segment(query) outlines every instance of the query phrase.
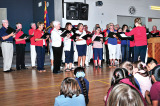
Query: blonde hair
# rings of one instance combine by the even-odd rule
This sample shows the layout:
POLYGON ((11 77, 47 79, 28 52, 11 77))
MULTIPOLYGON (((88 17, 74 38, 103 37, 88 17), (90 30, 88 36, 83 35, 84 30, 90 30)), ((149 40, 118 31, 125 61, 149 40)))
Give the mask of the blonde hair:
POLYGON ((126 84, 122 83, 120 84, 118 84, 115 86, 114 87, 111 91, 107 100, 107 106, 144 106, 144 104, 140 95, 138 91, 132 87, 126 84))
POLYGON ((141 18, 136 18, 134 21, 134 23, 142 24, 141 18))
POLYGON ((109 23, 109 29, 111 25, 112 24, 115 25, 112 23, 109 23))

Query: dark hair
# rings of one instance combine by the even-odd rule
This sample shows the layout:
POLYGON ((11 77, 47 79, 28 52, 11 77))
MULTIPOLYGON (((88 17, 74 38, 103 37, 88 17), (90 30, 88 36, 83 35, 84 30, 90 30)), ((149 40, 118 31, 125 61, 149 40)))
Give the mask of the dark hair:
POLYGON ((154 58, 150 57, 147 59, 146 65, 155 63, 157 66, 158 63, 154 58))
POLYGON ((61 84, 60 95, 64 95, 66 97, 72 98, 73 95, 79 96, 79 95, 81 92, 81 90, 78 83, 74 78, 68 77, 64 79, 61 84))
POLYGON ((143 64, 146 64, 141 61, 138 61, 133 63, 135 68, 138 68, 138 72, 137 73, 144 77, 150 76, 149 75, 149 74, 146 66, 143 64), (140 70, 144 70, 146 72, 143 73, 139 72, 140 70))
POLYGON ((71 26, 73 25, 69 22, 67 22, 65 26, 65 29, 68 30, 68 26, 71 25, 71 26))
POLYGON ((160 81, 160 65, 158 65, 151 70, 151 75, 155 75, 154 76, 156 80, 156 81, 160 81))
POLYGON ((129 73, 129 74, 133 74, 133 66, 131 62, 127 61, 126 61, 122 63, 121 67, 126 69, 129 73))
POLYGON ((84 24, 80 23, 79 23, 77 27, 79 31, 79 27, 84 24))
POLYGON ((124 68, 116 68, 114 72, 113 71, 113 76, 111 82, 111 86, 114 86, 119 83, 120 80, 127 78, 129 79, 131 83, 139 89, 139 87, 135 82, 134 76, 131 74, 129 75, 128 71, 124 68))
POLYGON ((122 27, 122 32, 124 29, 126 25, 128 28, 128 25, 124 24, 122 27))
MULTIPOLYGON (((87 90, 86 83, 83 77, 79 77, 81 78, 78 78, 82 86, 81 92, 82 91, 85 98, 85 101, 87 105, 89 101, 88 97, 88 93, 87 90)), ((76 73, 79 72, 84 72, 85 74, 85 71, 83 67, 77 67, 76 69, 75 67, 74 74, 76 77, 76 73)))

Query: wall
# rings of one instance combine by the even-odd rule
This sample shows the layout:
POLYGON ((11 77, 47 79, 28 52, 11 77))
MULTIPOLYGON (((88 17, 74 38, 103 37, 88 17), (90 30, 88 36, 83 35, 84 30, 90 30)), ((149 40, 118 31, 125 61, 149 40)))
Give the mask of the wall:
POLYGON ((152 26, 155 25, 156 25, 158 30, 160 30, 160 19, 152 19, 152 22, 148 22, 148 26, 150 27, 148 27, 151 32, 152 30, 152 26))
MULTIPOLYGON (((0 20, 7 19, 7 8, 0 8, 0 20)), ((2 21, 0 21, 0 28, 2 25, 2 21)))
POLYGON ((0 0, 0 8, 7 8, 7 17, 9 21, 10 26, 16 28, 15 25, 17 22, 21 22, 23 26, 23 31, 26 33, 28 33, 28 31, 30 27, 29 27, 31 22, 33 21, 33 0, 0 0))
MULTIPOLYGON (((33 0, 33 20, 36 24, 38 21, 44 22, 44 9, 45 5, 44 1, 49 2, 49 7, 47 7, 48 15, 50 22, 54 20, 54 0, 33 0), (42 2, 42 6, 40 7, 38 7, 38 3, 41 2, 42 2)), ((60 1, 62 0, 57 0, 60 1)))
MULTIPOLYGON (((145 19, 145 23, 147 27, 148 25, 148 17, 156 18, 160 18, 160 16, 159 11, 156 11, 150 10, 149 6, 151 5, 155 5, 160 4, 160 1, 158 0, 151 1, 141 0, 100 0, 103 1, 103 6, 99 7, 94 5, 97 0, 86 0, 86 3, 89 4, 89 17, 88 21, 74 20, 66 20, 66 3, 64 3, 64 18, 62 18, 62 26, 64 27, 66 22, 72 22, 74 24, 79 24, 77 23, 81 22, 88 25, 89 26, 89 30, 92 31, 94 26, 94 25, 98 23, 103 28, 105 28, 106 24, 112 22, 115 24, 117 24, 117 16, 127 16, 140 17, 144 17, 145 19), (130 6, 134 6, 136 9, 136 14, 134 15, 130 15, 128 11, 130 6)), ((64 0, 64 2, 84 2, 84 0, 64 0)))

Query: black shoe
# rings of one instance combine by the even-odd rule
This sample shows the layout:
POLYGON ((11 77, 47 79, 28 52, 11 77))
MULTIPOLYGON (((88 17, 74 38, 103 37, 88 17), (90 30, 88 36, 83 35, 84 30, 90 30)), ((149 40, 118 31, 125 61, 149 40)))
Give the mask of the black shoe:
POLYGON ((9 70, 5 70, 7 71, 2 71, 5 72, 12 72, 9 70))
POLYGON ((52 72, 55 74, 59 74, 64 72, 62 71, 58 71, 56 72, 52 72))
POLYGON ((95 68, 98 68, 98 66, 95 66, 95 68))
POLYGON ((24 70, 28 69, 29 68, 25 67, 23 68, 21 69, 24 70))
POLYGON ((14 69, 10 69, 10 71, 16 71, 14 69))

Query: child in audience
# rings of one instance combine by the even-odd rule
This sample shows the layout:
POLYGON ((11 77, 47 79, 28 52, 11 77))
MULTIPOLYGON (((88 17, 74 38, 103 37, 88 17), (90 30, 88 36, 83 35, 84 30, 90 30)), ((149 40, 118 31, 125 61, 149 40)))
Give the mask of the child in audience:
POLYGON ((160 66, 157 66, 153 68, 151 72, 151 76, 152 80, 154 83, 151 88, 150 92, 150 96, 152 101, 152 106, 160 106, 160 66))
POLYGON ((85 78, 83 77, 85 77, 85 73, 84 68, 80 67, 77 67, 74 71, 74 75, 76 76, 75 80, 76 79, 81 89, 83 96, 84 94, 86 104, 88 104, 89 100, 88 94, 89 90, 89 81, 85 78))
POLYGON ((59 96, 55 98, 55 102, 54 106, 86 106, 84 97, 81 93, 80 95, 81 91, 81 90, 77 82, 74 78, 68 77, 64 79, 61 84, 60 94, 59 96))
POLYGON ((126 84, 122 83, 121 84, 117 84, 116 87, 115 85, 111 91, 107 101, 107 106, 144 106, 143 100, 142 99, 138 91, 132 87, 126 84))
MULTIPOLYGON (((128 72, 129 76, 133 76, 135 73, 135 71, 133 71, 133 67, 134 68, 131 62, 127 61, 123 62, 125 63, 122 63, 121 67, 126 69, 128 72)), ((134 78, 135 82, 138 86, 140 91, 141 91, 141 88, 139 83, 135 77, 134 78)))
POLYGON ((147 61, 146 66, 147 64, 148 71, 152 70, 154 67, 158 65, 157 61, 156 60, 152 58, 148 58, 147 61))
POLYGON ((114 86, 120 83, 124 83, 129 85, 134 88, 138 91, 145 105, 146 105, 146 103, 140 91, 139 92, 139 88, 137 84, 136 84, 133 76, 129 76, 129 75, 128 71, 124 68, 119 68, 115 69, 115 70, 113 74, 113 76, 111 82, 111 86, 108 91, 107 96, 104 97, 104 99, 106 102, 107 105, 108 96, 109 98, 110 93, 114 86))
POLYGON ((150 91, 151 85, 152 87, 151 81, 151 77, 150 79, 149 74, 145 65, 143 62, 137 62, 139 63, 135 64, 134 70, 138 70, 134 75, 134 76, 138 81, 139 82, 143 97, 145 98, 145 93, 146 91, 150 91))

